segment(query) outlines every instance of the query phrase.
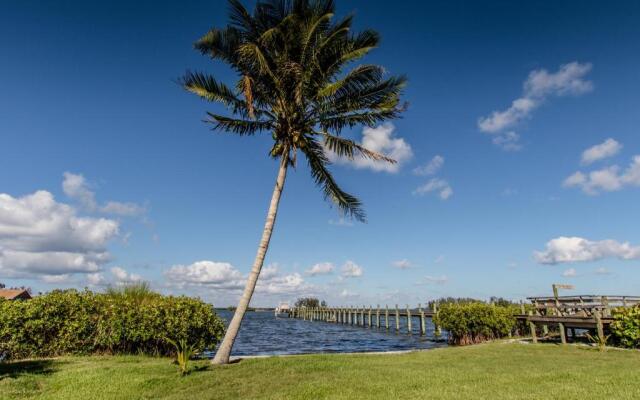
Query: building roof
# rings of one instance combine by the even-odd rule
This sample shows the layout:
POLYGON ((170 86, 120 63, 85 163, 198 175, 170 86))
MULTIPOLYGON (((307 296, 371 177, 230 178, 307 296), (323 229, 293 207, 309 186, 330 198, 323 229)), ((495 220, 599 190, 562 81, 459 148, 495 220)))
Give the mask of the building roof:
POLYGON ((0 297, 10 300, 16 299, 18 298, 27 299, 31 298, 31 296, 26 289, 0 289, 0 297))

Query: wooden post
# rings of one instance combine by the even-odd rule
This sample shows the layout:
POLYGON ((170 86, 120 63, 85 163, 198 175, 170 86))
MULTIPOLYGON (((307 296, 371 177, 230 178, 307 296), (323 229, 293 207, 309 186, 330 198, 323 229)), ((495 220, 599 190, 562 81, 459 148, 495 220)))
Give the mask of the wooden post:
POLYGON ((363 304, 363 308, 361 310, 361 326, 365 327, 365 307, 363 304))
POLYGON ((396 306, 396 313, 395 318, 396 332, 399 332, 400 328, 400 314, 397 303, 396 306))
POLYGON ((523 302, 521 299, 520 303, 520 307, 521 315, 525 315, 526 314, 525 311, 525 307, 523 302))
MULTIPOLYGON (((437 337, 439 337, 441 333, 441 331, 439 325, 436 323, 434 319, 432 319, 432 320, 434 324, 434 335, 437 337)), ((433 314, 434 318, 437 317, 438 313, 438 308, 437 301, 434 300, 433 307, 433 314)))
MULTIPOLYGON (((538 303, 536 299, 534 302, 535 307, 535 311, 536 315, 542 315, 541 312, 538 307, 538 303)), ((546 337, 548 334, 548 326, 545 324, 542 325, 543 335, 546 337)))
POLYGON ((611 316, 609 304, 608 299, 606 296, 602 296, 602 303, 605 308, 604 311, 604 315, 602 316, 609 317, 611 316))
POLYGON ((594 313, 595 316, 597 333, 599 340, 603 340, 604 336, 604 330, 601 318, 601 312, 597 309, 594 313))
POLYGON ((426 327, 425 314, 421 306, 421 304, 418 305, 419 309, 420 319, 420 335, 425 335, 426 333, 426 327))
POLYGON ((376 325, 379 330, 380 327, 380 306, 381 305, 377 304, 376 313, 376 325))
POLYGON ((373 307, 369 306, 368 317, 368 327, 371 328, 372 326, 372 308, 373 307))
POLYGON ((388 305, 385 305, 385 327, 387 331, 389 328, 389 312, 388 305))
POLYGON ((410 309, 408 303, 407 306, 407 330, 409 334, 412 334, 412 318, 410 309))
MULTIPOLYGON (((535 323, 529 320, 529 325, 532 337, 532 341, 533 343, 537 343, 536 327, 535 323)), ((534 314, 533 313, 532 311, 528 311, 530 312, 528 313, 530 317, 534 314)))
POLYGON ((558 325, 560 333, 561 342, 562 344, 566 344, 567 343, 566 336, 566 332, 564 324, 560 322, 558 325))

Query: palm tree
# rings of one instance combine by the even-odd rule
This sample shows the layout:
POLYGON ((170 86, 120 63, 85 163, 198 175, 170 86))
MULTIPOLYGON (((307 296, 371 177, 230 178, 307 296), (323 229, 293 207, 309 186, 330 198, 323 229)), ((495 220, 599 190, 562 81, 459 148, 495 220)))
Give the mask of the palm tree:
POLYGON ((217 364, 228 364, 232 347, 255 288, 269 244, 288 167, 296 167, 298 152, 305 157, 316 185, 321 187, 325 199, 330 199, 343 214, 364 222, 365 214, 358 199, 340 188, 327 168, 330 162, 326 152, 330 151, 343 158, 365 157, 377 161, 395 163, 393 159, 366 149, 355 142, 340 136, 343 129, 363 125, 371 126, 387 120, 398 118, 404 107, 400 102, 401 91, 405 83, 405 77, 385 77, 384 69, 376 65, 359 65, 345 73, 345 67, 364 56, 379 44, 379 36, 375 31, 365 30, 357 34, 351 34, 352 15, 334 22, 334 2, 330 0, 259 0, 252 14, 237 0, 230 0, 230 24, 220 29, 214 28, 194 44, 202 54, 228 64, 237 74, 238 80, 232 88, 209 75, 196 72, 187 72, 180 82, 184 88, 206 100, 223 104, 231 115, 221 115, 208 112, 207 122, 212 124, 213 129, 244 136, 270 132, 274 141, 269 156, 279 160, 279 169, 258 251, 244 291, 213 362, 217 364))

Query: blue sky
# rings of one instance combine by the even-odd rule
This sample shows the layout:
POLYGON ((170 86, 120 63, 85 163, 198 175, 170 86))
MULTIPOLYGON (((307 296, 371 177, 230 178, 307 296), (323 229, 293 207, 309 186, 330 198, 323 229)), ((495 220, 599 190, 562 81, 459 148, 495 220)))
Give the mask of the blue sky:
MULTIPOLYGON (((268 305, 313 293, 335 304, 416 303, 444 295, 486 297, 493 295, 519 299, 529 295, 549 294, 552 283, 574 283, 577 293, 636 294, 640 275, 640 158, 640 113, 640 29, 635 18, 640 8, 635 2, 437 2, 400 2, 391 7, 378 2, 338 1, 338 14, 356 12, 355 28, 371 27, 382 33, 382 45, 364 60, 384 65, 390 73, 408 75, 409 83, 404 97, 411 105, 402 120, 367 131, 354 129, 349 136, 397 154, 402 161, 397 171, 380 170, 369 165, 337 162, 332 169, 341 184, 364 201, 369 223, 345 222, 323 199, 304 166, 290 173, 255 305, 268 305)), ((221 306, 233 304, 255 254, 278 165, 266 156, 270 137, 240 138, 212 132, 202 122, 205 111, 217 108, 183 91, 175 82, 186 69, 205 70, 226 81, 234 77, 224 65, 212 63, 192 50, 192 43, 210 28, 227 23, 225 1, 104 3, 27 1, 3 3, 0 9, 0 282, 46 291, 56 287, 101 287, 142 279, 164 292, 196 294, 221 306)))

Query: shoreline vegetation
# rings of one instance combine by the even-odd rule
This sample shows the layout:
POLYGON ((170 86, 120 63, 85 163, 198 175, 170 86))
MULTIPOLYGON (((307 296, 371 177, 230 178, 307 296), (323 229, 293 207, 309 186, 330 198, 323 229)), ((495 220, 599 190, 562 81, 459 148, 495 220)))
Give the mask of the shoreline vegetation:
POLYGON ((565 399, 600 398, 635 399, 640 397, 640 351, 626 350, 602 352, 587 346, 540 344, 527 344, 498 341, 473 346, 451 347, 397 354, 325 354, 278 357, 250 358, 225 366, 211 366, 208 361, 195 361, 192 374, 180 378, 167 358, 143 356, 95 356, 17 361, 0 365, 0 399, 139 399, 143 398, 181 399, 187 396, 202 399, 348 399, 357 398, 380 399, 401 398, 474 399, 532 399, 561 397, 565 399))

